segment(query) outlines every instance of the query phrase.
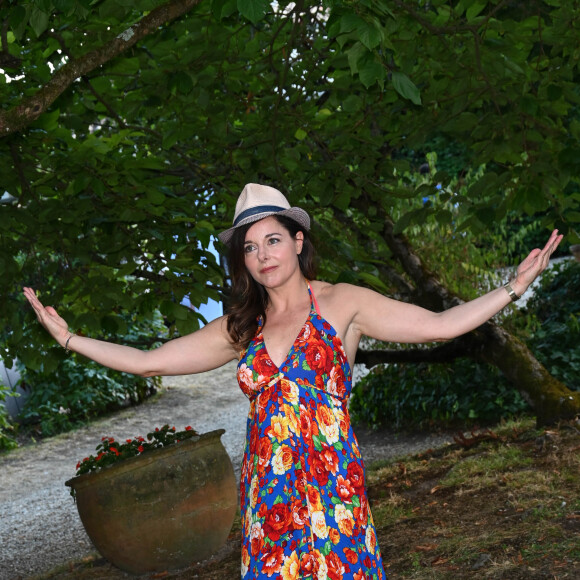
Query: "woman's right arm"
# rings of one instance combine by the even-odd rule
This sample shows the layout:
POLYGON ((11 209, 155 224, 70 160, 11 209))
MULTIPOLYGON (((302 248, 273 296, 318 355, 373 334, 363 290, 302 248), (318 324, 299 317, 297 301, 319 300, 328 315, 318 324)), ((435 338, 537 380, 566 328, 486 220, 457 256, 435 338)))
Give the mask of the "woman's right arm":
POLYGON ((51 307, 43 307, 32 288, 24 288, 24 294, 33 308, 40 322, 60 345, 85 356, 103 365, 116 370, 143 376, 173 375, 192 374, 211 370, 237 358, 237 352, 229 337, 227 330, 227 317, 223 316, 213 321, 197 332, 169 341, 159 348, 147 351, 72 334, 68 329, 66 321, 51 307))

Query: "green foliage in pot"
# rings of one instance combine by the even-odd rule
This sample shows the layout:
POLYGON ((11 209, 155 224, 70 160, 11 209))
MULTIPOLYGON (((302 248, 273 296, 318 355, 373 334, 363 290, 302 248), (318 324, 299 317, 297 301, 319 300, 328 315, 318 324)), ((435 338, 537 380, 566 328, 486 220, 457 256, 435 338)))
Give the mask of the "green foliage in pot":
POLYGON ((128 458, 137 456, 152 450, 162 448, 198 436, 197 432, 190 426, 186 426, 183 430, 178 432, 175 427, 165 424, 162 428, 157 427, 145 437, 136 436, 132 439, 126 439, 124 443, 118 442, 112 437, 103 437, 96 447, 97 454, 86 457, 76 465, 76 476, 88 473, 94 473, 128 458))

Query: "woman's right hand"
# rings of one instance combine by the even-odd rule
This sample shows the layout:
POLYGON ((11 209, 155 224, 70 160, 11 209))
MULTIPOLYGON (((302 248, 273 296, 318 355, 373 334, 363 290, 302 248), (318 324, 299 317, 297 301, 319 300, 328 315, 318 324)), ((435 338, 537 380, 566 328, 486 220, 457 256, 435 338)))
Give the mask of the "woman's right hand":
POLYGON ((23 292, 28 301, 34 310, 39 321, 44 327, 59 344, 64 347, 68 338, 73 334, 68 330, 68 325, 64 319, 60 317, 54 308, 50 306, 44 307, 37 297, 35 292, 32 288, 24 287, 23 292))

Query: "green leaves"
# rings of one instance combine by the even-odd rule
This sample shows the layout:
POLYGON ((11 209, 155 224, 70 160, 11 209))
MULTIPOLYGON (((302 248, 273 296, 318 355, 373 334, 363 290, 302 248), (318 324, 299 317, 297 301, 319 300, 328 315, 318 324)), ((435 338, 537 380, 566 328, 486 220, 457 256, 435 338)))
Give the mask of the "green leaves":
POLYGON ((269 0, 237 0, 237 6, 240 14, 249 20, 254 24, 256 24, 263 19, 270 6, 269 0))
POLYGON ((392 73, 392 82, 395 89, 401 96, 417 105, 421 105, 421 97, 418 89, 406 75, 400 72, 396 71, 392 73))

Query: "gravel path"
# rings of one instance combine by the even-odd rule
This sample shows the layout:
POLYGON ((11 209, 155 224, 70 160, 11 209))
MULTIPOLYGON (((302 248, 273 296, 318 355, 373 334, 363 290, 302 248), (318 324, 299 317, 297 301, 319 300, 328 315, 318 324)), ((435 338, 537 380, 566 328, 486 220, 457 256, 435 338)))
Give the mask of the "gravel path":
MULTIPOLYGON (((138 407, 126 409, 79 430, 46 440, 0 457, 0 580, 22 580, 47 571, 70 560, 83 558, 95 551, 82 526, 74 503, 64 482, 74 476, 76 462, 92 452, 102 436, 112 436, 120 440, 146 434, 153 427, 169 423, 179 429, 191 424, 199 433, 221 428, 227 431, 221 438, 232 460, 238 480, 243 450, 248 402, 235 381, 235 364, 231 363, 220 369, 193 376, 166 377, 163 382, 165 389, 161 396, 138 407)), ((422 435, 397 437, 392 434, 370 432, 358 428, 357 434, 366 465, 376 460, 399 456, 439 446, 448 441, 451 437, 422 435)))

